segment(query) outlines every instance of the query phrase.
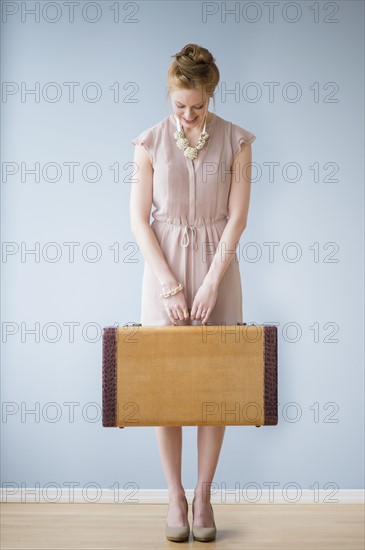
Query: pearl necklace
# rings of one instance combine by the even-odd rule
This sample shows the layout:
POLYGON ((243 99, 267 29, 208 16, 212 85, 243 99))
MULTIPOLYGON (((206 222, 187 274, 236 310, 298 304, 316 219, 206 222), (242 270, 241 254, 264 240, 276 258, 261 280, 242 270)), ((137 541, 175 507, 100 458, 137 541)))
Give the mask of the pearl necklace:
POLYGON ((176 144, 178 148, 184 151, 184 155, 192 160, 193 160, 197 157, 200 150, 204 147, 205 143, 209 136, 209 135, 205 130, 206 128, 207 116, 205 116, 205 121, 203 129, 201 133, 197 144, 195 147, 191 147, 188 140, 185 136, 183 128, 178 118, 174 115, 177 125, 178 130, 174 133, 174 137, 176 144))

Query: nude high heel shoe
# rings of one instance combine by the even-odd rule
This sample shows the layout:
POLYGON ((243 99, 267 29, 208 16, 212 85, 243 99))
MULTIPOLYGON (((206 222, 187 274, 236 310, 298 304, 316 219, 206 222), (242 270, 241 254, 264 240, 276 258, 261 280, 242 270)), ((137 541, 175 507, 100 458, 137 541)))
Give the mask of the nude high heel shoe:
POLYGON ((193 518, 192 529, 193 539, 204 542, 207 542, 215 540, 217 531, 216 526, 214 520, 214 514, 213 509, 211 503, 210 506, 212 511, 213 519, 214 526, 210 527, 203 527, 194 525, 194 504, 195 496, 192 502, 192 510, 193 518))
MULTIPOLYGON (((167 524, 167 521, 165 530, 166 534, 166 538, 171 541, 178 542, 183 542, 188 540, 190 535, 190 528, 189 521, 187 526, 176 527, 172 527, 167 524)), ((185 496, 186 507, 188 513, 188 503, 186 498, 185 496)))

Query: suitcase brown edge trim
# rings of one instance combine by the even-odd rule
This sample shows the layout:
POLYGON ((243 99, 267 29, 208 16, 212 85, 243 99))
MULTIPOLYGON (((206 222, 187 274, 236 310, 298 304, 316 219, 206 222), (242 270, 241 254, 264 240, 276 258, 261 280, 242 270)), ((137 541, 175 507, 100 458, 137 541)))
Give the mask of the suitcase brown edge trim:
POLYGON ((116 335, 117 327, 107 327, 103 329, 103 344, 102 367, 102 423, 103 427, 116 427, 116 412, 117 390, 117 376, 116 353, 116 335))
POLYGON ((277 327, 274 325, 270 326, 264 326, 264 358, 265 372, 264 376, 265 406, 265 425, 277 425, 278 421, 278 415, 277 408, 278 408, 277 395, 277 327))

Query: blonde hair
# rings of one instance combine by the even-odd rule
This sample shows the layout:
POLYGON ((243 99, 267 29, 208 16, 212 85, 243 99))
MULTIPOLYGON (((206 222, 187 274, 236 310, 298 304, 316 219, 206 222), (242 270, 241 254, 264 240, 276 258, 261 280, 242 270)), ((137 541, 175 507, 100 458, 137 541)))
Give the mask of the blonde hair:
POLYGON ((187 44, 177 53, 173 55, 174 59, 169 68, 167 76, 167 88, 166 101, 168 100, 170 93, 174 88, 183 89, 191 89, 201 87, 205 94, 213 98, 214 109, 215 111, 215 101, 214 92, 220 80, 220 74, 212 54, 205 48, 196 44, 187 44))

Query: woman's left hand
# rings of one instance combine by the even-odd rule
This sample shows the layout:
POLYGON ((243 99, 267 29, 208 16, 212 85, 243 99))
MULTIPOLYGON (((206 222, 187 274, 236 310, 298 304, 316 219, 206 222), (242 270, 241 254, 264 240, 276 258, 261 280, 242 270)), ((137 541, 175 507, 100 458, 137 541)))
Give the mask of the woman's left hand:
POLYGON ((190 314, 191 319, 201 320, 203 325, 206 323, 215 305, 217 299, 218 293, 218 285, 210 282, 204 282, 199 288, 194 298, 190 314))

